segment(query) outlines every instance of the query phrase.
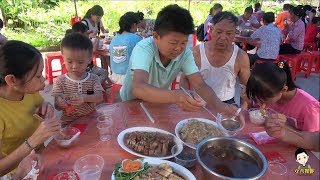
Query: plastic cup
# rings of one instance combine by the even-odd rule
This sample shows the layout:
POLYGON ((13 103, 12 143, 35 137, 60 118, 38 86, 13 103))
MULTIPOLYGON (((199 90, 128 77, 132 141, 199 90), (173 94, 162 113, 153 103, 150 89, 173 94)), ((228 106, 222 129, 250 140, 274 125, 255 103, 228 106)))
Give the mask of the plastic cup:
MULTIPOLYGON (((178 164, 187 168, 190 168, 194 166, 196 162, 197 158, 196 160, 195 150, 192 149, 188 147, 184 146, 184 148, 182 152, 176 156, 174 157, 174 161, 178 164)), ((171 153, 174 154, 177 152, 177 145, 174 145, 171 150, 171 153)))
POLYGON ((275 162, 270 163, 269 161, 268 171, 274 176, 281 176, 287 173, 287 169, 286 166, 281 163, 275 162))
POLYGON ((80 179, 81 180, 97 180, 100 178, 104 164, 104 160, 101 156, 94 154, 90 154, 80 158, 77 160, 76 161, 73 168, 74 170, 78 175, 80 179))
POLYGON ((112 124, 109 122, 99 122, 98 121, 97 126, 99 132, 100 140, 103 141, 107 141, 111 139, 111 128, 112 124))
POLYGON ((97 119, 98 122, 106 122, 111 124, 112 126, 113 123, 112 116, 107 114, 103 114, 105 115, 100 115, 97 119))

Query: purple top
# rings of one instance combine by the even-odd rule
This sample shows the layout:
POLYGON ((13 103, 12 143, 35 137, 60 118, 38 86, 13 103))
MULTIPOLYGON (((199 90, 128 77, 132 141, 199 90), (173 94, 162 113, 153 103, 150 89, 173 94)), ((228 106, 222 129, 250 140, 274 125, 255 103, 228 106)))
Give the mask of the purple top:
POLYGON ((292 47, 298 50, 303 50, 304 43, 305 31, 305 26, 302 20, 300 18, 298 21, 294 22, 290 28, 289 27, 289 32, 286 38, 286 42, 290 44, 291 44, 292 47))

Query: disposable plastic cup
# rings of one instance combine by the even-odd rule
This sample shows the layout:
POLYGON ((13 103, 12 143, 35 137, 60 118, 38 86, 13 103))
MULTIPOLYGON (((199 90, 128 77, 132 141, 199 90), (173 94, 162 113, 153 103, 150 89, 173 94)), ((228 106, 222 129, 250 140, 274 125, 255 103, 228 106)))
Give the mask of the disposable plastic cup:
POLYGON ((81 180, 97 180, 100 178, 104 165, 104 160, 101 156, 94 154, 90 154, 77 159, 74 165, 74 170, 78 175, 80 179, 81 180))
POLYGON ((109 122, 99 122, 98 121, 97 126, 99 132, 99 136, 101 141, 107 141, 111 139, 112 133, 111 128, 112 124, 109 122))

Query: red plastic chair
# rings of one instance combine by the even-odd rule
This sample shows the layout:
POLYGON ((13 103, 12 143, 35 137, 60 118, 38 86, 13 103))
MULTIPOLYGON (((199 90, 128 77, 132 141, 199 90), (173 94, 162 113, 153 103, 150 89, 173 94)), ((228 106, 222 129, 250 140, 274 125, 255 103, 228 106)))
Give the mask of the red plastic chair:
POLYGON ((291 71, 292 79, 294 80, 296 79, 296 75, 300 70, 300 54, 282 54, 284 55, 279 55, 278 57, 278 61, 284 60, 283 61, 287 62, 287 64, 291 67, 291 71))
POLYGON ((304 71, 305 73, 305 77, 307 78, 309 77, 311 73, 319 73, 320 71, 320 52, 318 51, 311 51, 313 52, 309 52, 309 54, 304 56, 303 57, 301 62, 300 71, 304 71))
POLYGON ((122 86, 123 85, 117 84, 113 84, 111 88, 110 103, 114 103, 114 100, 115 92, 119 92, 122 86))
POLYGON ((62 55, 60 51, 56 52, 53 52, 45 54, 45 63, 46 71, 45 75, 49 82, 49 84, 53 84, 53 79, 58 76, 57 75, 53 75, 53 73, 60 72, 62 74, 66 73, 66 70, 62 70, 66 68, 64 68, 64 61, 62 55), (58 60, 60 61, 60 65, 61 69, 55 70, 52 69, 52 63, 54 60, 58 60))

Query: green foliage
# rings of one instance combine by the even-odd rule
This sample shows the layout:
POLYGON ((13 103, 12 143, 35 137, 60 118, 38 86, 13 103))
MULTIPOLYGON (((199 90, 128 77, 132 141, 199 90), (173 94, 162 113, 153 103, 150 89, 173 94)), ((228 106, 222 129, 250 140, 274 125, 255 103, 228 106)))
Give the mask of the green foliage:
MULTIPOLYGON (((66 30, 70 28, 70 18, 75 15, 73 0, 0 0, 0 7, 2 11, 9 23, 9 25, 4 34, 10 39, 16 39, 21 40, 36 46, 44 46, 59 45, 61 40, 64 35, 66 30)), ((77 0, 78 14, 79 16, 83 17, 88 9, 97 4, 101 5, 104 9, 105 14, 102 19, 104 26, 112 32, 118 30, 118 22, 121 15, 128 11, 140 11, 144 13, 146 18, 150 18, 155 19, 160 10, 167 5, 175 3, 187 9, 188 7, 188 1, 160 0, 152 0, 142 1, 138 0, 134 1, 106 0, 77 0)), ((197 26, 203 23, 215 1, 211 3, 208 1, 200 1, 192 0, 190 7, 190 11, 194 20, 194 24, 197 26)), ((255 0, 233 0, 231 1, 219 1, 223 6, 225 10, 233 12, 237 15, 239 15, 243 13, 245 7, 254 4, 255 0)), ((276 12, 281 11, 281 7, 267 4, 263 1, 263 10, 276 12)))

